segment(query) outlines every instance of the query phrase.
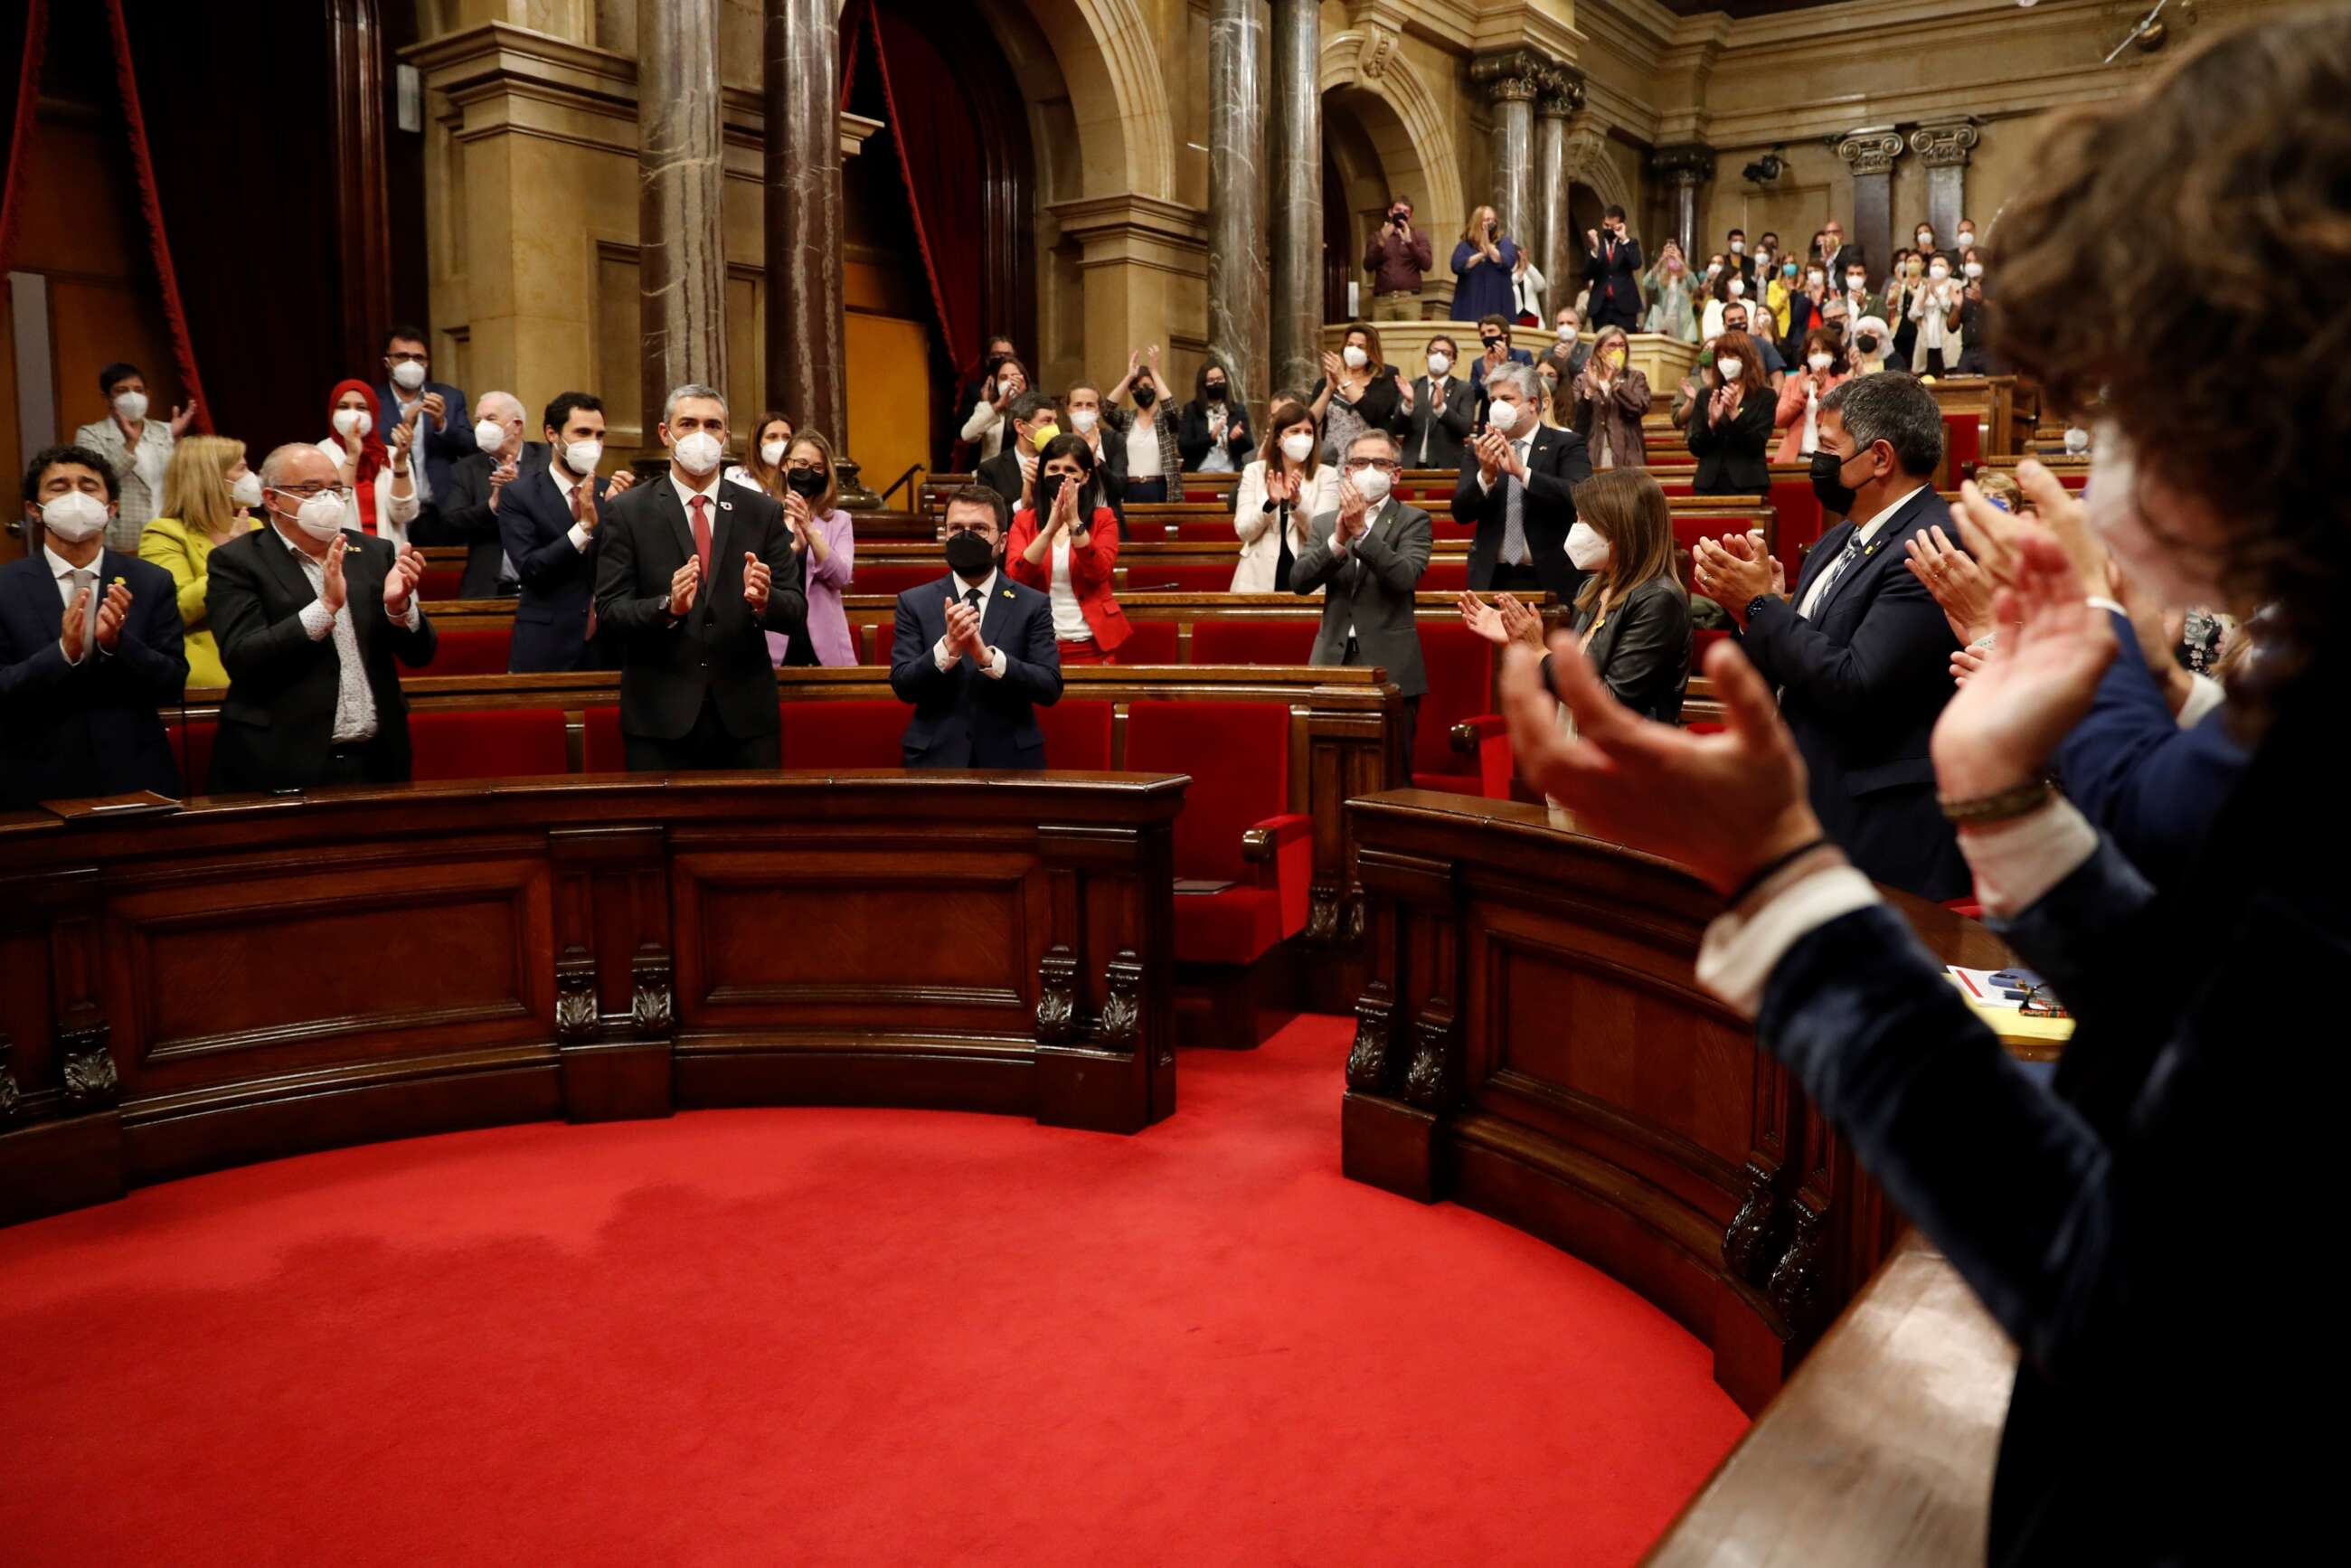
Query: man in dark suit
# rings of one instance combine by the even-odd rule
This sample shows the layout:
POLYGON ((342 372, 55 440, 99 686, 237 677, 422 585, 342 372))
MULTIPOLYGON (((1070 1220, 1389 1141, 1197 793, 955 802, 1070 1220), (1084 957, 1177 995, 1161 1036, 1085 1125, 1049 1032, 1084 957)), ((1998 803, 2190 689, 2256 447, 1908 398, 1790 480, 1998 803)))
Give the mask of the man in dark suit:
POLYGON ((38 453, 26 473, 22 491, 28 536, 38 543, 33 553, 0 568, 0 809, 23 809, 46 800, 112 795, 144 790, 177 797, 182 788, 158 706, 179 702, 188 674, 173 582, 161 568, 104 547, 105 529, 116 516, 120 496, 111 465, 99 454, 78 446, 55 446, 38 453))
POLYGON ((904 591, 897 599, 893 636, 891 683, 894 694, 915 706, 902 743, 905 767, 1040 769, 1046 766, 1043 735, 1033 708, 1058 702, 1063 684, 1049 597, 998 572, 998 554, 1008 533, 1009 509, 999 491, 972 485, 950 497, 946 510, 947 578, 904 591))
POLYGON ((1530 367, 1507 367, 1491 377, 1487 427, 1462 469, 1452 503, 1454 517, 1476 525, 1468 565, 1468 585, 1477 591, 1552 592, 1564 605, 1572 601, 1583 577, 1566 554, 1565 540, 1577 515, 1571 489, 1593 473, 1584 439, 1573 431, 1540 423, 1541 383, 1530 367))
POLYGON ((1858 246, 1846 244, 1840 221, 1831 217, 1823 226, 1822 263, 1831 289, 1835 290, 1844 287, 1848 269, 1859 270, 1864 276, 1863 288, 1865 293, 1867 283, 1867 269, 1864 254, 1858 246))
POLYGON ((1734 272, 1745 281, 1750 294, 1755 293, 1757 287, 1756 258, 1749 251, 1743 229, 1734 226, 1728 231, 1723 253, 1726 268, 1734 272))
POLYGON ((1469 438, 1476 417, 1476 393, 1468 382, 1454 372, 1458 361, 1458 349, 1450 336, 1437 335, 1428 341, 1428 373, 1412 379, 1389 430, 1399 438, 1405 467, 1416 470, 1455 469, 1460 467, 1465 444, 1469 438))
POLYGON ((432 517, 451 494, 453 464, 476 449, 473 428, 466 419, 467 401, 461 388, 429 380, 429 353, 423 331, 412 326, 394 326, 388 334, 383 365, 386 380, 374 388, 385 431, 417 413, 414 444, 420 522, 432 517))
POLYGON ((1059 423, 1057 405, 1050 395, 1033 389, 1016 397, 1007 411, 1013 430, 998 455, 978 465, 975 478, 1004 497, 1009 506, 1016 508, 1024 503, 1040 457, 1033 438, 1040 428, 1059 423))
POLYGON ((1629 235, 1623 206, 1612 203, 1605 210, 1601 229, 1587 231, 1586 275, 1591 321, 1595 329, 1615 324, 1629 332, 1640 330, 1641 296, 1637 280, 1644 262, 1639 242, 1629 235))
POLYGON ((206 612, 230 679, 215 737, 210 789, 216 792, 405 781, 412 769, 406 706, 393 660, 415 669, 430 664, 437 640, 416 591, 425 562, 413 549, 345 529, 336 464, 313 444, 297 442, 271 452, 261 467, 266 524, 214 549, 209 559, 206 612))
POLYGON ((630 487, 632 476, 626 471, 609 480, 596 477, 606 427, 600 400, 587 392, 565 392, 549 402, 543 414, 541 444, 504 491, 497 510, 503 556, 515 563, 520 585, 508 664, 513 672, 556 672, 612 667, 612 645, 591 635, 597 563, 597 537, 605 505, 630 487))
POLYGON ((518 571, 501 541, 499 512, 503 493, 528 466, 544 466, 549 457, 542 443, 523 441, 524 409, 512 393, 493 391, 480 395, 475 409, 475 450, 451 465, 450 490, 443 498, 436 517, 422 514, 411 531, 413 541, 426 545, 464 545, 469 549, 459 597, 469 600, 510 596, 519 590, 518 571))
POLYGON ((722 393, 691 382, 668 394, 658 431, 671 455, 670 473, 660 480, 632 487, 605 509, 596 539, 595 607, 601 636, 617 639, 622 670, 620 721, 629 770, 659 772, 721 768, 775 768, 780 763, 780 731, 774 667, 763 632, 805 637, 807 610, 802 567, 778 502, 747 487, 720 482, 729 413, 722 393))
POLYGON ((1942 459, 1944 423, 1932 392, 1907 372, 1889 371, 1847 382, 1822 399, 1813 485, 1824 506, 1847 517, 1811 550, 1791 599, 1774 591, 1774 564, 1744 535, 1725 543, 1701 538, 1694 554, 1697 585, 1738 622, 1748 657, 1780 693, 1781 709, 1809 769, 1813 810, 1857 867, 1877 880, 1938 901, 1963 897, 1971 884, 1951 826, 1937 805, 1928 737, 1953 689, 1949 663, 1959 643, 1925 584, 1905 568, 1907 538, 1953 524, 1933 485, 1942 459))
POLYGON ((1344 456, 1338 509, 1312 518, 1311 540, 1294 559, 1290 585, 1300 595, 1325 589, 1320 625, 1309 661, 1315 665, 1384 666, 1404 696, 1402 750, 1410 771, 1418 706, 1428 686, 1416 624, 1415 595, 1432 552, 1433 528, 1428 514, 1398 501, 1389 491, 1402 465, 1394 438, 1382 430, 1358 435, 1344 456))
POLYGON ((1489 314, 1479 321, 1481 352, 1470 367, 1470 380, 1481 421, 1486 417, 1487 379, 1494 371, 1508 364, 1533 365, 1535 357, 1530 350, 1512 347, 1513 322, 1500 314, 1489 314))

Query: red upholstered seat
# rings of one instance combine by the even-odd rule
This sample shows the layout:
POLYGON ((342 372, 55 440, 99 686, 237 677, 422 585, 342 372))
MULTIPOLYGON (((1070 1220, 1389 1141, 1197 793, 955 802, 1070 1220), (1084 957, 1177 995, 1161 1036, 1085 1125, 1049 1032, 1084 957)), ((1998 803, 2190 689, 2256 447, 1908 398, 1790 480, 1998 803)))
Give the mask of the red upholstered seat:
POLYGON ((1231 880, 1236 887, 1213 895, 1177 896, 1176 958, 1181 963, 1249 964, 1305 925, 1311 872, 1311 821, 1288 810, 1290 715, 1285 706, 1270 703, 1197 703, 1145 699, 1129 705, 1125 763, 1128 771, 1187 773, 1193 778, 1175 829, 1175 872, 1179 878, 1231 880), (1254 830, 1261 841, 1254 849, 1243 841, 1254 830))
POLYGON ((1717 643, 1728 640, 1733 634, 1726 628, 1701 628, 1693 631, 1693 670, 1701 669, 1708 650, 1717 643))
POLYGON ((617 706, 590 707, 584 711, 584 767, 588 773, 613 773, 626 770, 625 747, 619 727, 617 706))
POLYGON ((1476 530, 1475 519, 1458 518, 1449 513, 1442 516, 1432 515, 1432 538, 1437 540, 1467 540, 1474 538, 1476 530))
POLYGON ((849 591, 858 594, 876 594, 895 595, 915 587, 938 580, 946 574, 942 563, 874 563, 857 565, 849 591))
POLYGON ((428 601, 455 600, 462 596, 464 569, 460 566, 427 567, 420 581, 419 590, 428 601))
POLYGON ((434 660, 423 673, 434 675, 462 675, 504 674, 509 669, 511 626, 500 627, 444 631, 437 632, 434 660))
POLYGON ((1510 770, 1508 740, 1499 719, 1493 717, 1493 645, 1460 623, 1423 623, 1420 633, 1429 690, 1422 699, 1410 768, 1415 787, 1489 796, 1498 789, 1506 794, 1510 770), (1471 733, 1457 743, 1455 727, 1467 727, 1471 733))
POLYGON ((502 708, 412 712, 410 718, 413 779, 420 781, 559 775, 568 771, 564 712, 555 708, 502 708))
POLYGON ((1774 479, 1770 487, 1769 498, 1776 512, 1776 533, 1778 554, 1792 569, 1797 551, 1817 541, 1824 531, 1823 509, 1807 479, 1774 479))
POLYGON ((1432 559, 1424 572, 1417 586, 1420 591, 1460 592, 1468 588, 1468 562, 1466 558, 1455 557, 1450 559, 1432 559))
POLYGON ((1254 885, 1238 885, 1212 894, 1179 894, 1176 900, 1176 957, 1183 962, 1242 967, 1251 963, 1283 940, 1280 893, 1254 885))
POLYGON ((1945 463, 1941 488, 1955 488, 1961 478, 1971 475, 1980 464, 1982 454, 1982 427, 1977 415, 1970 413, 1945 414, 1946 436, 1945 463))
POLYGON ((179 735, 183 783, 191 795, 206 793, 209 789, 209 774, 217 721, 203 718, 185 719, 179 735))
POLYGON ((1119 664, 1172 664, 1178 662, 1179 639, 1177 622, 1171 621, 1142 621, 1129 617, 1131 634, 1116 652, 1114 658, 1119 664))
POLYGON ((1044 732, 1047 763, 1050 768, 1086 771, 1105 771, 1111 769, 1113 705, 1107 701, 1072 701, 1066 697, 1055 706, 1036 710, 1040 728, 1044 732))
POLYGON ((894 611, 892 615, 879 620, 874 626, 874 650, 871 664, 876 667, 886 668, 890 666, 894 635, 894 611))
POLYGON ((906 705, 892 700, 871 699, 835 701, 785 701, 778 706, 782 727, 782 766, 790 768, 891 768, 904 767, 903 737, 912 710, 906 705))
POLYGON ((1131 593, 1155 592, 1215 592, 1229 591, 1238 562, 1238 556, 1232 562, 1185 563, 1155 562, 1126 566, 1123 591, 1131 593))
POLYGON ((1233 543, 1238 538, 1231 517, 1186 519, 1177 522, 1174 535, 1180 541, 1212 543, 1233 543))
POLYGON ((1318 626, 1317 621, 1300 617, 1280 619, 1232 617, 1201 619, 1194 624, 1190 661, 1195 664, 1242 664, 1301 666, 1308 664, 1318 626))

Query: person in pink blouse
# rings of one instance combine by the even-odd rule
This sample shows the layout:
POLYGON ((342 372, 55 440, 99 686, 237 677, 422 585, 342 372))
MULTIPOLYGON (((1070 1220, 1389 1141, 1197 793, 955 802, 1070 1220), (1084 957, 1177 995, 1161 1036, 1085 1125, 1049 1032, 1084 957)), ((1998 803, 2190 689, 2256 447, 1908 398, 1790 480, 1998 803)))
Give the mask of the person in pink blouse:
POLYGON ((854 560, 853 529, 850 514, 838 507, 838 488, 832 447, 821 432, 803 429, 792 437, 782 465, 783 501, 795 550, 804 559, 808 636, 797 647, 785 633, 767 632, 770 656, 777 664, 841 666, 857 664, 856 644, 846 617, 841 595, 852 580, 854 560))

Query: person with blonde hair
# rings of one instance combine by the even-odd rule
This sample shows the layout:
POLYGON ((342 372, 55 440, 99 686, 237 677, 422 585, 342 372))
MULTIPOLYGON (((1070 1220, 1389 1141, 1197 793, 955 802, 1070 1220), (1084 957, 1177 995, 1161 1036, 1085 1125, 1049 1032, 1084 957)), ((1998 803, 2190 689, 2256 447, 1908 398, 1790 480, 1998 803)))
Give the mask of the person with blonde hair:
POLYGON ((1492 313, 1514 319, 1516 310, 1512 276, 1520 254, 1517 243, 1503 234, 1494 206, 1479 205, 1469 214, 1451 257, 1451 267, 1457 279, 1449 319, 1458 321, 1474 321, 1492 313))
POLYGON ((190 435, 177 441, 164 471, 160 513, 140 538, 139 558, 166 570, 173 581, 182 622, 190 688, 224 689, 230 684, 205 611, 211 551, 253 527, 250 509, 262 502, 260 479, 248 465, 243 442, 218 435, 190 435))
POLYGON ((1641 424, 1653 402, 1653 392, 1644 372, 1629 364, 1629 341, 1625 329, 1613 325, 1602 329, 1585 366, 1572 384, 1572 427, 1584 437, 1594 468, 1646 466, 1646 442, 1641 424))

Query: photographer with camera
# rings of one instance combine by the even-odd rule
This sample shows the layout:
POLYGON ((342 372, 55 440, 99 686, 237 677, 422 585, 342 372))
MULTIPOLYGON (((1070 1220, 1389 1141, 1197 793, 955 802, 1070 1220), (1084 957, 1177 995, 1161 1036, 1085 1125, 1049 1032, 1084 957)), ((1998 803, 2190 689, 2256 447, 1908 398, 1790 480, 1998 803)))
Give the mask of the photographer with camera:
POLYGON ((1364 261, 1364 267, 1374 275, 1372 320, 1416 320, 1421 318, 1420 296, 1426 272, 1434 265, 1430 237, 1412 226, 1412 203, 1405 197, 1393 198, 1380 228, 1372 235, 1364 261))

